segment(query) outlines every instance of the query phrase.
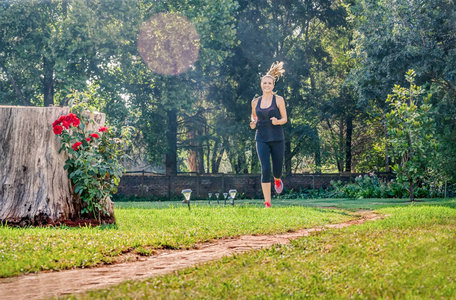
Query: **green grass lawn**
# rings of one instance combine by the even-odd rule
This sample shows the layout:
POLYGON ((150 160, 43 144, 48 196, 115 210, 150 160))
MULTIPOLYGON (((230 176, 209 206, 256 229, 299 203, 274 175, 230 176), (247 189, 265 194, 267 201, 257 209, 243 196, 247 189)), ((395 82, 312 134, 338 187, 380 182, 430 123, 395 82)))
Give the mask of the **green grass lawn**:
POLYGON ((343 222, 355 217, 345 211, 303 207, 277 207, 267 210, 260 206, 241 205, 234 207, 229 206, 223 207, 196 205, 189 211, 186 206, 175 204, 162 209, 122 208, 126 206, 116 205, 115 214, 118 226, 101 228, 20 228, 0 227, 0 277, 8 277, 20 274, 52 269, 57 270, 112 262, 118 254, 131 249, 145 255, 151 254, 154 248, 190 248, 197 243, 225 237, 231 237, 249 234, 268 234, 282 232, 331 223, 343 222))
MULTIPOLYGON (((393 206, 408 206, 411 204, 408 199, 380 199, 374 198, 372 199, 288 199, 273 199, 272 202, 273 207, 295 206, 314 207, 326 208, 330 207, 353 211, 360 210, 371 210, 393 206)), ((152 202, 115 202, 115 208, 154 208, 187 207, 187 204, 183 204, 179 201, 156 201, 152 202)), ((443 205, 456 207, 456 201, 453 199, 432 198, 430 199, 417 199, 417 202, 413 205, 443 205)), ((191 207, 203 207, 207 206, 216 207, 225 207, 223 200, 220 200, 218 206, 216 201, 212 200, 210 206, 208 200, 191 200, 191 207)), ((263 200, 257 200, 248 199, 246 200, 235 200, 235 206, 250 206, 263 207, 263 200)), ((231 206, 228 200, 226 206, 231 206)))
POLYGON ((456 216, 455 201, 451 200, 433 205, 403 205, 378 209, 379 213, 390 216, 386 219, 341 229, 334 229, 315 233, 310 236, 294 241, 289 245, 279 246, 269 249, 242 254, 190 268, 171 274, 142 281, 127 282, 111 288, 64 298, 94 299, 294 299, 456 299, 456 216))

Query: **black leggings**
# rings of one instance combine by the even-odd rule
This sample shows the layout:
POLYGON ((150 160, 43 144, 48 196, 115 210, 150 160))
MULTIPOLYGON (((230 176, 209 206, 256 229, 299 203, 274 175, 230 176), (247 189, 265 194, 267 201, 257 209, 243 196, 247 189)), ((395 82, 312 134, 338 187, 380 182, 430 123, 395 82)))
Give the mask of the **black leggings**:
POLYGON ((272 171, 275 178, 280 178, 282 175, 282 169, 284 157, 285 145, 285 140, 280 141, 264 142, 258 141, 256 142, 257 152, 261 165, 261 183, 271 183, 271 168, 270 157, 272 157, 272 171))

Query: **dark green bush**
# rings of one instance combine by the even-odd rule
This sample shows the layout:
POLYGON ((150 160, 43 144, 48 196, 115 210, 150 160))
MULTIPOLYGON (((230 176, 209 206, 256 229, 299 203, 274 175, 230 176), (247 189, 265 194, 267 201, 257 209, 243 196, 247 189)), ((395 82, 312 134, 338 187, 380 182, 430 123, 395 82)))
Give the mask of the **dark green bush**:
MULTIPOLYGON (((361 175, 355 178, 354 182, 346 183, 340 181, 331 181, 331 186, 325 189, 321 188, 319 189, 303 188, 298 191, 292 190, 285 191, 281 195, 275 196, 278 199, 305 199, 328 198, 352 198, 356 199, 367 198, 408 198, 409 194, 407 187, 394 180, 389 181, 379 178, 374 173, 370 173, 363 176, 361 175)), ((443 184, 438 185, 431 183, 423 182, 415 191, 416 198, 437 198, 446 196, 443 184)), ((455 194, 454 185, 447 186, 447 196, 452 198, 455 194)))

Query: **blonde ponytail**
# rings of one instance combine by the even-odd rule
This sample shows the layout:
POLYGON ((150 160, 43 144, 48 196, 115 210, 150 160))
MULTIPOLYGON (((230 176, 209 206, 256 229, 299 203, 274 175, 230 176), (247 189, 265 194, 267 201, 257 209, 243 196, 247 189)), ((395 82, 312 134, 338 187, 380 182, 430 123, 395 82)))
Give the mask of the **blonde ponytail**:
POLYGON ((278 61, 274 63, 273 63, 270 68, 269 70, 263 78, 266 77, 270 77, 275 81, 273 82, 277 82, 280 77, 284 75, 285 70, 283 67, 284 63, 282 62, 278 62, 278 61))

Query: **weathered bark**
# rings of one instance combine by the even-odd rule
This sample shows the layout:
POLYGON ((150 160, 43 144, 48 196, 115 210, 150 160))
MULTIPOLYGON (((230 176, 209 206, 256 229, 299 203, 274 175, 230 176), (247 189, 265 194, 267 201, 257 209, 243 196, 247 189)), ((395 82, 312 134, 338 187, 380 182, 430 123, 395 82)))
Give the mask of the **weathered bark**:
MULTIPOLYGON (((22 107, 0 106, 0 222, 18 226, 56 224, 68 221, 76 221, 81 218, 80 211, 82 204, 78 197, 74 197, 71 183, 64 168, 67 155, 63 152, 59 154, 60 144, 59 138, 54 135, 51 124, 58 117, 69 113, 69 107, 22 107)), ((103 223, 114 223, 113 203, 108 199, 108 211, 110 215, 103 218, 103 223)), ((104 124, 105 114, 96 114, 93 119, 100 125, 104 124)))

